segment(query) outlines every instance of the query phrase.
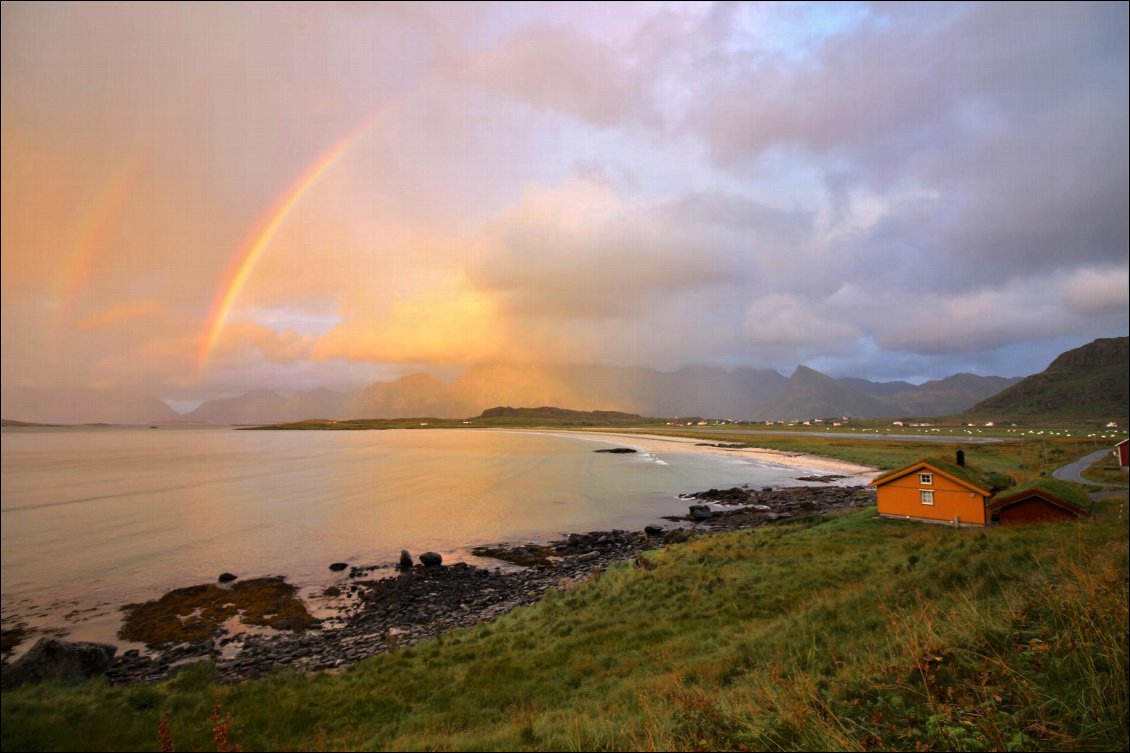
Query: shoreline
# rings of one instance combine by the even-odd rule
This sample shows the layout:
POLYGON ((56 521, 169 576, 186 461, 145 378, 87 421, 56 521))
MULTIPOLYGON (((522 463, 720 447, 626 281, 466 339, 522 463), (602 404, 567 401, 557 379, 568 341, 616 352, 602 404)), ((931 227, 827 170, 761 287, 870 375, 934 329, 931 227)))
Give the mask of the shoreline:
MULTIPOLYGON (((736 486, 719 496, 716 488, 680 496, 688 503, 703 502, 717 515, 711 520, 658 513, 629 532, 619 529, 557 534, 554 540, 499 541, 488 546, 459 548, 474 556, 469 562, 456 560, 439 568, 417 567, 398 573, 382 564, 353 566, 347 580, 330 586, 301 587, 300 600, 317 625, 299 633, 262 629, 234 617, 215 627, 207 639, 148 647, 119 635, 114 643, 119 653, 107 675, 115 683, 150 682, 170 676, 186 661, 211 660, 225 681, 251 679, 284 665, 298 671, 316 671, 349 666, 377 653, 485 621, 541 599, 548 590, 567 588, 592 577, 612 564, 638 558, 640 552, 683 541, 693 535, 755 527, 799 515, 819 514, 844 506, 844 499, 866 497, 865 485, 879 472, 875 469, 800 453, 732 446, 689 438, 607 431, 498 428, 491 431, 545 435, 633 449, 642 453, 691 453, 740 458, 802 472, 841 475, 797 480, 820 484, 755 490, 736 486)), ((152 597, 154 602, 178 592, 209 587, 203 583, 152 597)))
MULTIPOLYGON (((563 590, 598 577, 610 565, 632 561, 636 567, 650 569, 655 563, 640 553, 680 543, 697 536, 720 534, 857 508, 874 502, 874 491, 864 486, 822 485, 755 490, 747 486, 723 490, 712 489, 684 496, 690 512, 683 516, 668 516, 638 530, 610 530, 568 534, 545 543, 502 543, 485 556, 496 564, 488 568, 460 562, 429 567, 420 565, 380 578, 371 566, 353 567, 346 583, 322 590, 316 599, 302 599, 303 606, 330 615, 313 621, 306 629, 267 629, 230 616, 210 628, 206 637, 118 653, 104 674, 113 684, 134 684, 166 680, 190 662, 209 661, 223 682, 237 682, 261 677, 278 670, 304 673, 341 670, 378 654, 495 619, 520 607, 540 601, 551 590, 563 590), (695 507, 712 510, 705 520, 695 513, 695 507)), ((204 584, 170 592, 160 599, 179 593, 191 595, 210 588, 220 596, 217 603, 227 601, 226 591, 204 584)), ((265 585, 277 588, 282 577, 261 579, 265 585)))
POLYGON ((708 440, 668 435, 594 430, 517 429, 499 428, 488 431, 528 433, 571 438, 590 438, 615 444, 628 444, 622 440, 631 440, 635 448, 648 452, 684 452, 743 457, 775 465, 803 470, 810 470, 841 474, 852 479, 852 483, 867 483, 882 473, 876 468, 809 454, 764 448, 746 447, 724 447, 708 440))

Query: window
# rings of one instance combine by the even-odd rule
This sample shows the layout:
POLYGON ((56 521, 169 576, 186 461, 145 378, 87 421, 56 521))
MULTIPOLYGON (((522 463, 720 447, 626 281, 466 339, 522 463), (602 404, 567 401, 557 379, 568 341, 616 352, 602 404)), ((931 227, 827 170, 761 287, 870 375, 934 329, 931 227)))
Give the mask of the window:
POLYGON ((932 473, 920 473, 920 485, 932 485, 933 480, 932 473))
POLYGON ((920 490, 920 501, 922 505, 934 505, 934 492, 931 490, 920 490))

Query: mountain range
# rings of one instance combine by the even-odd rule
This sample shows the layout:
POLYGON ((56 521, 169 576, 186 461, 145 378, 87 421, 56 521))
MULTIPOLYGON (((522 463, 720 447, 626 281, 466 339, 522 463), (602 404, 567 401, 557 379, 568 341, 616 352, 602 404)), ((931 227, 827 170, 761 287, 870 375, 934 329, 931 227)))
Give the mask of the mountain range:
POLYGON ((1020 380, 961 374, 917 386, 904 382, 879 383, 855 379, 835 379, 802 365, 788 378, 773 370, 690 367, 673 372, 623 367, 489 364, 474 366, 449 385, 426 374, 416 374, 389 382, 377 382, 355 393, 316 390, 283 397, 273 392, 255 391, 237 397, 208 401, 187 415, 188 419, 219 423, 259 423, 295 421, 312 418, 341 419, 347 418, 468 417, 497 405, 552 405, 662 417, 695 416, 741 419, 789 419, 838 416, 871 417, 912 415, 921 416, 958 413, 1020 380))
POLYGON ((640 367, 562 366, 496 363, 473 366, 449 384, 421 372, 389 382, 376 382, 354 393, 319 389, 284 396, 264 389, 229 398, 209 400, 184 417, 155 396, 121 391, 61 391, 42 389, 3 390, 3 418, 50 423, 100 422, 115 423, 200 422, 226 424, 278 423, 314 419, 408 418, 413 417, 466 418, 495 406, 557 406, 584 410, 617 411, 656 417, 699 417, 769 420, 846 416, 861 418, 920 417, 962 414, 994 418, 1037 416, 1064 418, 1125 419, 1128 412, 1128 337, 1101 339, 1059 355, 1044 372, 1020 379, 962 373, 917 385, 905 381, 875 382, 854 378, 834 378, 801 365, 788 378, 773 370, 735 369, 695 366, 669 372, 640 367))

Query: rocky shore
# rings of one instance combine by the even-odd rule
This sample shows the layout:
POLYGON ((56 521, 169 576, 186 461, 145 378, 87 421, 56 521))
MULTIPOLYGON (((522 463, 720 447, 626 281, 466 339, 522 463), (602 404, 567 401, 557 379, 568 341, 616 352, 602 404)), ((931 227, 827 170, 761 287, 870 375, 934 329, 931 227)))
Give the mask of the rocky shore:
MULTIPOLYGON (((703 534, 746 528, 873 503, 873 491, 865 487, 828 486, 755 490, 745 487, 688 494, 690 513, 638 531, 617 530, 572 534, 548 543, 502 544, 474 549, 473 554, 509 563, 490 569, 463 563, 405 567, 395 575, 373 578, 382 570, 376 567, 351 567, 346 583, 324 589, 320 596, 335 617, 293 622, 302 629, 249 626, 227 618, 195 639, 150 646, 151 652, 129 651, 114 657, 104 673, 114 683, 148 682, 168 677, 189 661, 213 661, 221 677, 232 681, 258 677, 286 667, 302 672, 342 668, 379 653, 495 618, 519 606, 539 601, 549 589, 565 589, 590 577, 611 564, 634 559, 638 566, 647 566, 638 553, 703 534)), ((167 593, 197 596, 206 589, 199 586, 167 593)), ((261 579, 261 587, 280 589, 275 579, 261 579)), ((131 617, 147 605, 131 605, 131 617)), ((198 607, 196 613, 207 613, 207 607, 198 607)))

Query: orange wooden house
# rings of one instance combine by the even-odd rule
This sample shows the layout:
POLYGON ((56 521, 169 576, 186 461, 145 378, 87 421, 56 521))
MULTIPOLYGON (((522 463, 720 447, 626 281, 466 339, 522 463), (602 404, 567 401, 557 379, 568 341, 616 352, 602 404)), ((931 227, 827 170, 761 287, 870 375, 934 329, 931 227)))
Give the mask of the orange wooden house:
POLYGON ((964 454, 959 452, 957 465, 945 460, 932 458, 916 462, 875 479, 870 485, 876 487, 878 512, 881 516, 962 526, 984 526, 987 521, 986 504, 995 489, 992 480, 964 465, 964 454))

